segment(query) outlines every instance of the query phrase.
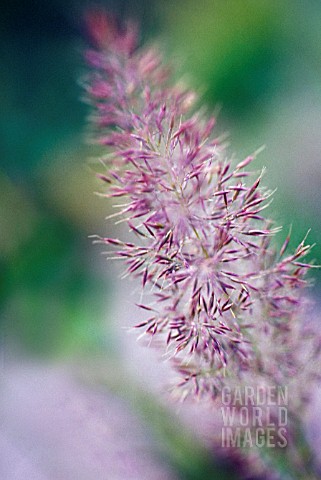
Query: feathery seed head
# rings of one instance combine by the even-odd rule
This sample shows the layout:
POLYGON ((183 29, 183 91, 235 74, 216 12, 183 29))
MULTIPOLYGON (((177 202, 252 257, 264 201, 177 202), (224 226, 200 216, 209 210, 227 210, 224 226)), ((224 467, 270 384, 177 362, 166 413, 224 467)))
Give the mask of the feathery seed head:
POLYGON ((107 237, 99 240, 113 247, 113 254, 126 261, 128 274, 140 278, 145 291, 153 293, 154 303, 139 305, 150 313, 150 318, 138 324, 149 337, 159 336, 164 339, 166 351, 183 377, 182 384, 196 392, 209 392, 214 398, 229 378, 250 378, 254 375, 281 383, 302 367, 302 360, 291 354, 292 331, 300 327, 298 316, 303 304, 301 289, 306 285, 305 275, 310 266, 302 260, 311 247, 303 241, 293 254, 286 254, 289 238, 285 242, 279 254, 271 244, 271 238, 278 231, 264 215, 272 193, 261 186, 263 172, 252 173, 249 169, 256 155, 250 156, 233 167, 226 157, 225 149, 214 133, 215 119, 205 119, 203 112, 195 112, 195 93, 178 84, 171 84, 171 73, 155 47, 138 48, 136 29, 131 24, 121 31, 109 18, 94 14, 89 17, 89 24, 95 49, 88 51, 86 57, 92 69, 86 88, 94 113, 92 120, 95 141, 107 149, 106 171, 99 176, 107 185, 108 196, 112 198, 123 197, 117 216, 125 221, 136 237, 135 244, 107 237))

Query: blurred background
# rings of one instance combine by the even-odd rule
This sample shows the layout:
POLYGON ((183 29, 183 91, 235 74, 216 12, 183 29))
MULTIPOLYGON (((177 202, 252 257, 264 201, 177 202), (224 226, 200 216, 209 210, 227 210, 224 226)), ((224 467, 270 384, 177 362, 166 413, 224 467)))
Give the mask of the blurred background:
MULTIPOLYGON (((128 402, 128 408, 142 411, 141 405, 151 405, 151 399, 137 401, 134 373, 130 380, 117 369, 120 364, 121 325, 114 320, 117 298, 115 272, 87 236, 94 234, 104 235, 114 227, 103 220, 109 212, 107 201, 93 194, 101 189, 88 160, 96 152, 85 142, 88 108, 82 101, 81 79, 86 71, 82 56, 86 41, 82 16, 90 2, 57 0, 37 1, 12 0, 1 8, 0 131, 0 234, 1 370, 5 394, 14 397, 15 379, 25 379, 28 392, 34 388, 31 378, 44 378, 44 391, 51 381, 44 365, 59 365, 59 372, 66 372, 65 365, 81 366, 81 374, 90 383, 94 372, 104 371, 104 383, 128 402), (22 375, 17 365, 24 365, 26 376, 22 375)), ((265 184, 278 190, 268 213, 285 228, 278 241, 282 241, 293 224, 293 245, 299 243, 311 226, 309 241, 316 244, 310 258, 321 264, 321 212, 321 2, 317 0, 201 0, 197 3, 193 0, 107 0, 99 3, 120 18, 134 17, 140 22, 144 42, 158 38, 163 43, 165 55, 177 61, 180 71, 202 95, 209 108, 218 111, 218 132, 229 132, 230 152, 240 160, 260 147, 267 145, 256 161, 257 167, 267 166, 265 184)), ((178 478, 203 478, 207 460, 201 461, 195 468, 182 460, 191 446, 169 431, 155 434, 160 440, 164 434, 171 447, 171 454, 158 451, 162 464, 171 462, 178 478)), ((313 293, 317 299, 321 284, 321 274, 316 271, 313 293)), ((60 478, 92 478, 88 475, 75 477, 70 465, 71 477, 65 472, 60 478)), ((160 407, 155 405, 142 415, 147 419, 160 407)), ((20 393, 22 405, 27 394, 23 389, 20 393)), ((96 472, 94 478, 119 478, 105 476, 96 472)))

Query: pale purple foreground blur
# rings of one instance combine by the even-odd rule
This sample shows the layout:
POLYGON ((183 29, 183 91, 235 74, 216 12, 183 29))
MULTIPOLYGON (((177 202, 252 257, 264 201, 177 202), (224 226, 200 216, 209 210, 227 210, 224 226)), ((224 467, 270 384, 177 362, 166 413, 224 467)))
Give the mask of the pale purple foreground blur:
POLYGON ((92 480, 175 480, 176 476, 165 463, 159 451, 159 446, 146 425, 142 423, 126 402, 107 392, 83 385, 77 380, 70 367, 61 365, 26 364, 10 364, 5 367, 1 384, 1 393, 0 478, 4 480, 92 480))

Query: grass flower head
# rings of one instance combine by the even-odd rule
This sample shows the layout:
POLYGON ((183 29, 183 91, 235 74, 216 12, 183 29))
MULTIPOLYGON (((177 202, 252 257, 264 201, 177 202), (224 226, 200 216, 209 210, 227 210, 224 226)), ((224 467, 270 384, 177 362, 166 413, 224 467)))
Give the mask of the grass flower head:
POLYGON ((153 300, 138 305, 150 315, 136 326, 149 336, 162 338, 165 350, 182 376, 181 385, 197 393, 208 393, 214 398, 229 379, 258 377, 280 384, 299 372, 305 361, 291 350, 299 336, 302 343, 305 334, 311 344, 308 349, 313 357, 319 346, 298 323, 304 303, 302 291, 306 284, 305 275, 310 266, 303 258, 311 250, 304 239, 293 253, 288 253, 289 235, 279 252, 273 246, 272 238, 279 229, 264 215, 273 193, 262 186, 262 172, 251 171, 254 154, 234 165, 228 158, 225 147, 215 135, 215 119, 206 117, 203 111, 196 108, 197 95, 180 82, 173 83, 172 74, 157 47, 138 47, 137 30, 130 24, 121 29, 109 18, 94 14, 88 18, 94 47, 85 54, 91 69, 86 86, 87 96, 93 108, 91 120, 95 139, 106 151, 103 161, 106 170, 98 176, 105 182, 108 196, 116 201, 117 215, 135 235, 135 242, 112 238, 98 238, 101 242, 112 247, 112 255, 123 259, 127 266, 127 273, 139 279, 145 291, 152 292, 153 300))

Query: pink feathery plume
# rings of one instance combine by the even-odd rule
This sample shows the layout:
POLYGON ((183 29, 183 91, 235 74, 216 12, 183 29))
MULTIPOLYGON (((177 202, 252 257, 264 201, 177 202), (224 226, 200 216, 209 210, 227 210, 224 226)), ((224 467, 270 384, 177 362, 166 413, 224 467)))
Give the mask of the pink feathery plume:
POLYGON ((144 330, 148 337, 159 337, 163 341, 164 349, 182 376, 181 385, 196 393, 208 393, 215 398, 225 383, 231 379, 260 378, 267 382, 282 384, 302 370, 306 360, 291 350, 299 335, 301 343, 307 336, 311 356, 316 355, 320 344, 318 338, 312 339, 300 322, 305 303, 302 291, 306 285, 305 274, 311 266, 302 259, 310 250, 304 239, 293 253, 287 253, 288 236, 279 252, 273 247, 272 238, 278 230, 264 214, 273 193, 261 186, 263 172, 250 172, 255 154, 234 165, 228 158, 225 147, 214 133, 215 120, 195 107, 196 94, 180 82, 173 82, 171 70, 156 47, 139 47, 136 27, 129 23, 122 29, 108 17, 96 12, 88 17, 93 47, 85 53, 91 69, 86 88, 93 113, 91 119, 95 141, 107 151, 103 159, 106 169, 99 177, 106 185, 107 196, 117 201, 119 219, 126 222, 136 239, 132 242, 115 238, 97 238, 101 242, 112 247, 112 255, 123 259, 131 276, 140 279, 144 291, 152 294, 152 300, 138 304, 148 315, 145 321, 137 322, 137 327, 144 330))

